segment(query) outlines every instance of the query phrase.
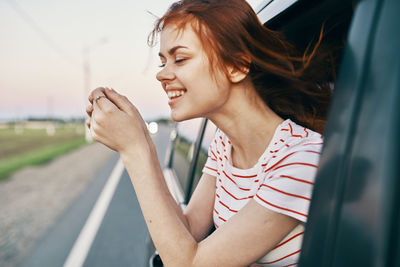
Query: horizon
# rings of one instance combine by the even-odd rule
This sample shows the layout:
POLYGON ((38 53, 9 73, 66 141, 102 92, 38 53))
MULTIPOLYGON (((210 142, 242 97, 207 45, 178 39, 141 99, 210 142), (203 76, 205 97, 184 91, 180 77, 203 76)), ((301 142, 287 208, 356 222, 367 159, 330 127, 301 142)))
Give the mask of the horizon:
MULTIPOLYGON (((5 37, 0 44, 0 90, 2 94, 0 101, 0 121, 9 120, 21 120, 30 117, 55 117, 59 118, 86 117, 85 108, 89 103, 87 99, 90 90, 100 86, 112 87, 122 94, 127 96, 138 109, 145 120, 160 117, 171 117, 167 98, 155 76, 159 68, 158 47, 147 47, 147 37, 155 23, 155 16, 161 16, 174 1, 157 0, 128 2, 121 0, 114 1, 100 0, 57 2, 45 0, 38 3, 25 0, 7 0, 0 2, 0 34, 5 37)), ((261 0, 250 0, 254 7, 261 0)))

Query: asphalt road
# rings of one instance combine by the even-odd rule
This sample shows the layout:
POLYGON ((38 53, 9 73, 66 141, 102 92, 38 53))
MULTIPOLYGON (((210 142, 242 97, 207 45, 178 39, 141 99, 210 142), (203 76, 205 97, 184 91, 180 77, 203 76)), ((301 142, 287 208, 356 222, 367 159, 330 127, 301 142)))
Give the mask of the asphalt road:
MULTIPOLYGON (((116 266, 120 267, 129 266, 147 266, 149 235, 128 174, 124 170, 120 178, 104 215, 101 219, 100 225, 84 259, 82 266, 91 267, 116 266)), ((78 238, 102 192, 119 158, 117 154, 105 166, 99 166, 99 174, 87 188, 67 210, 27 257, 20 266, 25 267, 64 266, 78 238)), ((152 136, 157 149, 160 162, 163 166, 171 128, 164 125, 160 125, 158 133, 152 136)))

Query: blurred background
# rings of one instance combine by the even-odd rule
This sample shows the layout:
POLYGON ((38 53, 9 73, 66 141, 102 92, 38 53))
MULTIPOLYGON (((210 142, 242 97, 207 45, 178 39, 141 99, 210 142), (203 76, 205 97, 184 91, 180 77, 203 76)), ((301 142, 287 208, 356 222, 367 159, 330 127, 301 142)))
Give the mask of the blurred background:
POLYGON ((147 47, 146 39, 155 21, 155 16, 161 16, 172 1, 163 0, 153 1, 91 1, 47 1, 1 0, 0 5, 0 28, 2 39, 0 46, 0 86, 2 94, 0 101, 0 119, 5 120, 22 120, 32 117, 69 119, 83 117, 89 90, 101 86, 111 86, 132 99, 141 111, 145 119, 168 116, 168 107, 155 78, 158 63, 157 48, 147 47))
MULTIPOLYGON (((152 48, 147 45, 147 36, 151 30, 157 16, 161 16, 173 1, 162 0, 144 1, 109 1, 105 0, 71 1, 53 1, 47 0, 35 1, 13 0, 1 0, 0 5, 0 82, 0 180, 6 176, 17 167, 15 161, 15 156, 20 157, 43 146, 62 145, 64 150, 72 149, 82 144, 83 124, 89 91, 100 86, 112 87, 128 97, 137 106, 146 121, 169 117, 169 109, 167 99, 155 77, 159 63, 157 47, 152 48), (14 156, 13 162, 3 160, 14 156)), ((43 162, 42 155, 29 155, 34 164, 43 162)), ((53 153, 58 154, 65 152, 57 148, 53 153)), ((48 155, 43 158, 53 157, 48 155)))

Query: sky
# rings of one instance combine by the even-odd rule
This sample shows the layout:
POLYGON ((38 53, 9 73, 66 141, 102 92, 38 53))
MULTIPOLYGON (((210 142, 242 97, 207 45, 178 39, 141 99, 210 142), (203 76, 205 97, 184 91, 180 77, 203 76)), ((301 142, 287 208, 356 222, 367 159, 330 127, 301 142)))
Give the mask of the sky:
MULTIPOLYGON (((0 120, 21 120, 30 117, 76 118, 85 116, 84 110, 88 103, 87 98, 90 90, 100 86, 108 86, 127 96, 139 110, 145 120, 169 117, 169 108, 167 98, 155 76, 159 68, 158 47, 150 48, 147 44, 147 37, 156 20, 155 16, 160 17, 174 1, 168 0, 153 0, 139 1, 117 0, 71 0, 67 1, 55 0, 0 0, 0 120), (84 71, 85 61, 90 73, 84 71)), ((248 0, 255 7, 260 0, 248 0)))

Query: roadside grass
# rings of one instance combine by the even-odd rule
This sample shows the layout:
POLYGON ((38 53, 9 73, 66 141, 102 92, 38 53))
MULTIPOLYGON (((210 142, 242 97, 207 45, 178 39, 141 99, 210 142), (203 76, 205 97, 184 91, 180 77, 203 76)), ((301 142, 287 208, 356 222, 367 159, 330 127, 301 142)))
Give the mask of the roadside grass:
POLYGON ((83 131, 77 131, 77 126, 72 126, 66 127, 63 126, 56 128, 54 135, 48 135, 45 129, 24 129, 22 133, 17 131, 11 127, 3 129, 0 129, 0 181, 5 179, 18 170, 26 166, 43 164, 48 162, 58 156, 64 154, 85 144, 84 134, 83 131))

